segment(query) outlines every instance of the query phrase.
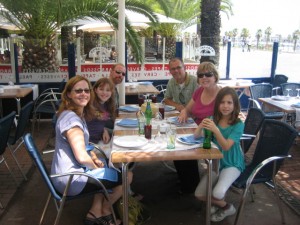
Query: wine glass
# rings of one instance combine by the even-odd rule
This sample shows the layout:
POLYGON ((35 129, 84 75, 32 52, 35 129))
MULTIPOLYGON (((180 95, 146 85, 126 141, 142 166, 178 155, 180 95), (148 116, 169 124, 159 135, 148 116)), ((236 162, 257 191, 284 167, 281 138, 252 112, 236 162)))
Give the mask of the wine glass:
POLYGON ((289 98, 290 96, 290 91, 293 89, 286 89, 287 93, 287 96, 285 96, 289 98))
POLYGON ((297 94, 296 98, 299 99, 300 97, 300 92, 299 94, 300 88, 295 89, 297 90, 297 94))

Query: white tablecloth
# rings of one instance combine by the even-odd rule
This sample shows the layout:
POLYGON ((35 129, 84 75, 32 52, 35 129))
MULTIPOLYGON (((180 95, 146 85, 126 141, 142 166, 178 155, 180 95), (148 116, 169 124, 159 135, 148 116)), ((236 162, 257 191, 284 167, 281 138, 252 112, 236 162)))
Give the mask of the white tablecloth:
POLYGON ((39 92, 38 85, 34 84, 30 85, 29 84, 26 84, 22 85, 3 85, 1 86, 5 89, 11 89, 26 88, 32 88, 33 92, 33 100, 34 100, 39 96, 39 92))

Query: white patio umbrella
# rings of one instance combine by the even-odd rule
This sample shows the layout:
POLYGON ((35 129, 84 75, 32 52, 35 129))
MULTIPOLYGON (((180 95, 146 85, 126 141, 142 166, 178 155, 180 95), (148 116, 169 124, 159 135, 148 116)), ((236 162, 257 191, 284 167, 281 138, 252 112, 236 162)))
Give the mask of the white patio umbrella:
MULTIPOLYGON (((114 28, 108 23, 97 21, 89 21, 91 22, 84 25, 78 27, 77 29, 89 32, 100 32, 98 33, 114 32, 114 28)), ((137 30, 140 30, 145 29, 149 27, 149 25, 145 23, 131 23, 132 27, 137 30)))

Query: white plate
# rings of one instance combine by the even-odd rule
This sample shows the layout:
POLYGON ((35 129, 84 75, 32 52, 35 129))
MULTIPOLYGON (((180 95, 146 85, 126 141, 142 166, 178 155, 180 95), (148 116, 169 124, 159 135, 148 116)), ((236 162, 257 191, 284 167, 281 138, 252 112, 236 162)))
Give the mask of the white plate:
POLYGON ((115 144, 121 147, 132 148, 136 148, 141 147, 147 144, 148 142, 148 140, 147 139, 143 137, 131 136, 124 136, 120 137, 114 137, 114 141, 113 139, 114 144, 115 144))
POLYGON ((169 106, 165 106, 165 112, 169 112, 175 110, 175 107, 173 106, 167 105, 169 106))

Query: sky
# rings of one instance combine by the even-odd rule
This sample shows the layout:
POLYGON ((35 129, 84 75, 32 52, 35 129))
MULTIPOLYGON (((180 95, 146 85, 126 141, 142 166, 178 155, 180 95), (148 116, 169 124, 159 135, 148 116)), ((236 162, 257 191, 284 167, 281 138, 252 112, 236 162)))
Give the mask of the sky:
POLYGON ((272 36, 277 34, 281 34, 283 38, 288 36, 286 35, 292 34, 295 30, 300 29, 300 0, 230 0, 233 4, 233 13, 235 14, 228 19, 225 13, 221 13, 222 23, 221 31, 221 35, 224 35, 225 31, 230 31, 237 28, 239 32, 244 28, 247 28, 250 32, 251 36, 254 37, 258 29, 260 29, 264 32, 267 27, 272 27, 272 36))

